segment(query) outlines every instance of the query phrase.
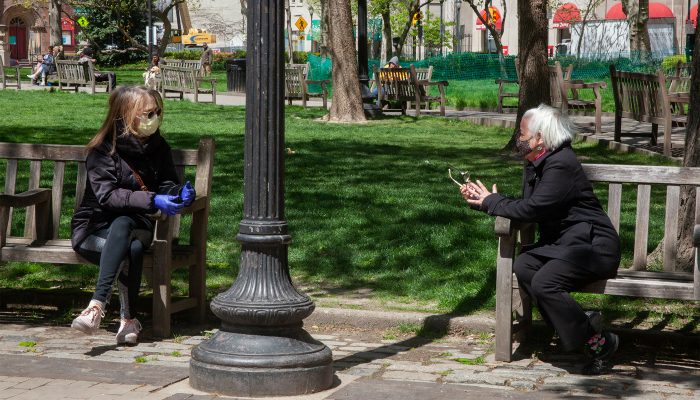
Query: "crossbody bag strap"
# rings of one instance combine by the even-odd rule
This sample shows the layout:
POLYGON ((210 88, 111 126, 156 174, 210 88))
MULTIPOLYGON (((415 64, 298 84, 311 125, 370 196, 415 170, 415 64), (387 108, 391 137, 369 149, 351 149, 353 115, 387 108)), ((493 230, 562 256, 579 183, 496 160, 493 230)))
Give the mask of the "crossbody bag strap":
POLYGON ((124 161, 130 169, 131 169, 135 179, 136 179, 137 183, 142 191, 150 191, 144 182, 140 175, 135 168, 131 167, 133 166, 125 160, 124 161))

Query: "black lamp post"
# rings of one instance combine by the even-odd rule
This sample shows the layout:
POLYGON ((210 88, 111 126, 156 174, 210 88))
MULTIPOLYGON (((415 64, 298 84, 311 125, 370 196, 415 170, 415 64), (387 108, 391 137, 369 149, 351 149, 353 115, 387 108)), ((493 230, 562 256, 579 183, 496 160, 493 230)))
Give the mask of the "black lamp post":
POLYGON ((288 245, 291 239, 284 213, 284 110, 283 105, 284 83, 284 0, 257 0, 248 3, 247 24, 247 43, 246 120, 244 152, 244 213, 236 238, 241 244, 240 269, 236 280, 227 291, 218 295, 211 303, 211 309, 222 321, 222 329, 193 349, 190 364, 190 385, 199 390, 235 396, 299 395, 328 389, 333 382, 332 354, 329 348, 314 339, 302 328, 303 322, 314 310, 314 303, 292 285, 288 265, 288 245))
POLYGON ((368 72, 367 32, 367 0, 358 0, 357 38, 358 46, 357 52, 358 54, 358 74, 360 85, 361 95, 364 101, 365 99, 374 100, 368 86, 369 81, 368 72))

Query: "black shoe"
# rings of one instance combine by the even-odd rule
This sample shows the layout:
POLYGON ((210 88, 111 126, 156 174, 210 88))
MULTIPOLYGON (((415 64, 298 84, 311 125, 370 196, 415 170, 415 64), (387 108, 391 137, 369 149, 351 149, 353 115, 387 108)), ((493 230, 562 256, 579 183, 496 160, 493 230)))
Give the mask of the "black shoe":
POLYGON ((594 331, 594 332, 599 334, 602 332, 603 324, 603 317, 601 313, 597 311, 587 311, 584 313, 588 316, 589 322, 594 331))

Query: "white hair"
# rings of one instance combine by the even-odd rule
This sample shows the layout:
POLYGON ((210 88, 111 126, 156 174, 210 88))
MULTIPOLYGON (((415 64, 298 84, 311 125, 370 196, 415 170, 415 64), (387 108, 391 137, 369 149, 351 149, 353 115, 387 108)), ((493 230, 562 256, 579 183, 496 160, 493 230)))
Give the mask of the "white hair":
POLYGON ((575 128, 568 117, 558 109, 542 103, 538 107, 527 110, 521 118, 526 121, 528 130, 533 134, 540 133, 545 147, 550 151, 556 149, 564 143, 573 139, 573 132, 575 128))

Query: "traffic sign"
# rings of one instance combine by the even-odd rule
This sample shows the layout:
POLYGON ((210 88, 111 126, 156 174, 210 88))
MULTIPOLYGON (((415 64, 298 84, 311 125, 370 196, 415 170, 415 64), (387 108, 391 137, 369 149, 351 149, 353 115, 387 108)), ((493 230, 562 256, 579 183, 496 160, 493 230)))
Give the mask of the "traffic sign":
POLYGON ((298 16, 300 17, 296 20, 295 25, 301 33, 302 32, 303 32, 308 25, 308 22, 302 17, 304 16, 298 16))
POLYGON ((89 24, 88 20, 87 19, 85 16, 80 16, 82 17, 78 18, 77 23, 83 28, 88 26, 89 24))

